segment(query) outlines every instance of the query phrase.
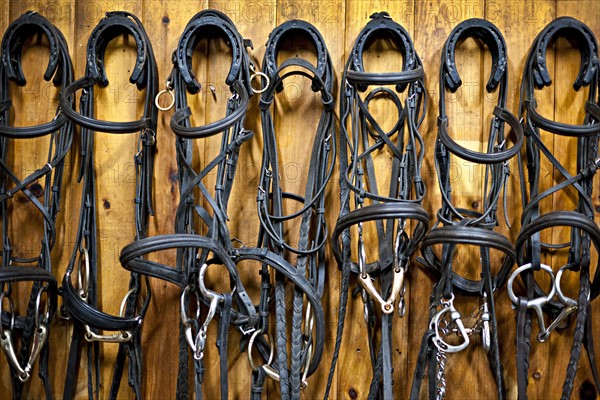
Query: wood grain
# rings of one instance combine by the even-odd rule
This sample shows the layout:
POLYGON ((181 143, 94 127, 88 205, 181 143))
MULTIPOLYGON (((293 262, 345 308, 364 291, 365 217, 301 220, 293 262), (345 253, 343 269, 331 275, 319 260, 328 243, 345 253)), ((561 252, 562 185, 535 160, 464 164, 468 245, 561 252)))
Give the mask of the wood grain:
MULTIPOLYGON (((209 0, 130 0, 85 1, 1 0, 0 5, 0 32, 26 10, 35 9, 56 24, 67 38, 78 78, 85 72, 85 47, 89 34, 107 10, 125 9, 139 15, 150 37, 158 62, 161 87, 171 70, 171 54, 185 25, 196 12, 211 7, 229 14, 243 37, 253 40, 251 55, 259 68, 268 35, 274 27, 291 18, 305 19, 320 30, 331 54, 336 74, 335 92, 338 97, 340 74, 354 40, 373 12, 385 10, 408 30, 424 63, 428 95, 427 116, 420 130, 427 144, 423 176, 428 191, 424 206, 433 218, 441 202, 433 161, 439 91, 438 82, 441 48, 452 28, 465 19, 477 16, 491 21, 503 32, 509 52, 509 78, 508 109, 518 115, 518 91, 526 55, 534 36, 556 16, 570 15, 586 23, 598 37, 600 33, 600 8, 595 0, 487 0, 479 2, 468 0, 380 0, 274 0, 269 2, 209 0)), ((127 274, 118 263, 119 250, 133 238, 133 225, 121 223, 133 219, 132 157, 136 148, 135 137, 98 134, 96 148, 101 259, 101 309, 116 314, 126 287, 127 274)), ((179 288, 152 278, 153 299, 144 324, 144 397, 149 398, 174 398, 177 377, 179 288)), ((457 64, 464 85, 455 95, 447 94, 451 135, 460 143, 474 150, 484 150, 490 112, 497 97, 484 91, 490 68, 489 51, 470 39, 458 47, 457 64)), ((308 158, 306 134, 314 132, 319 111, 318 102, 305 79, 291 80, 275 101, 274 116, 285 189, 303 193, 308 158)), ((426 327, 432 281, 414 262, 407 291, 407 316, 394 321, 394 379, 397 398, 407 398, 422 334, 426 327)), ((250 246, 256 244, 258 229, 255 200, 262 148, 257 95, 252 99, 245 125, 256 133, 242 148, 229 212, 231 234, 250 246)), ((349 300, 346 327, 332 393, 334 398, 367 398, 371 370, 360 298, 349 300)), ((193 58, 194 72, 204 87, 199 95, 189 97, 195 126, 222 118, 229 89, 222 83, 229 64, 228 48, 220 38, 201 41, 193 58), (208 88, 210 82, 215 88, 215 98, 208 88)), ((120 37, 110 44, 106 61, 110 85, 97 93, 98 118, 121 121, 139 118, 143 97, 128 80, 134 57, 132 38, 120 37)), ((28 41, 23 62, 28 83, 23 89, 11 84, 14 125, 31 125, 50 120, 56 111, 56 91, 41 78, 49 54, 43 39, 28 41)), ((588 89, 575 93, 571 85, 579 66, 579 54, 564 41, 558 41, 556 61, 553 47, 548 54, 553 86, 537 95, 540 113, 563 122, 579 123, 583 115, 580 108, 588 89)), ((151 234, 173 233, 175 207, 179 200, 174 146, 175 136, 168 127, 172 111, 159 113, 158 146, 154 178, 155 217, 151 221, 151 234)), ((555 398, 562 387, 573 329, 553 334, 549 342, 532 344, 529 395, 533 398, 555 398)), ((448 398, 495 398, 495 384, 483 349, 474 345, 465 352, 449 357, 447 370, 448 398)), ((63 276, 73 246, 79 211, 80 186, 76 182, 78 135, 69 158, 58 224, 58 241, 52 256, 57 277, 63 276)), ((319 371, 311 378, 302 398, 322 398, 335 338, 340 275, 328 245, 328 281, 323 300, 327 324, 325 352, 319 371)), ((509 398, 516 398, 515 345, 515 313, 504 290, 496 296, 501 352, 509 398)), ((482 210, 483 170, 454 158, 455 203, 463 207, 482 210)), ((30 204, 15 202, 10 228, 11 237, 31 237, 32 241, 15 241, 15 250, 36 252, 41 232, 38 228, 39 216, 30 204)), ((52 325, 52 378, 56 397, 60 399, 64 380, 64 364, 70 340, 71 323, 57 318, 52 325)), ((250 369, 245 355, 238 353, 239 333, 232 331, 229 354, 230 398, 249 397, 250 369)), ((16 171, 23 174, 44 163, 47 140, 37 139, 13 145, 9 158, 16 171)), ((521 209, 517 164, 513 160, 507 195, 511 230, 503 222, 497 229, 515 241, 521 209)), ((212 323, 209 331, 205 399, 219 398, 218 355, 215 347, 216 323, 212 323)), ((376 41, 365 57, 369 70, 392 70, 399 60, 390 44, 376 41)), ((576 140, 544 133, 542 138, 571 172, 576 168, 576 140)), ((116 345, 103 345, 101 398, 107 398, 116 351, 116 345)), ((332 232, 339 210, 338 174, 336 170, 327 192, 327 221, 332 232)), ((199 167, 216 155, 221 137, 196 142, 195 165, 199 167)), ((298 54, 314 61, 314 52, 306 41, 286 42, 279 60, 298 54)), ((473 249, 462 249, 460 272, 473 277, 479 273, 478 253, 473 249)), ((565 191, 542 203, 542 211, 574 208, 574 195, 565 191)), ((241 265, 241 277, 251 297, 257 299, 259 285, 254 264, 241 265)), ((583 353, 572 397, 590 388, 591 374, 583 353)), ((11 398, 10 379, 4 356, 0 356, 0 399, 11 398)), ((547 161, 542 161, 542 188, 550 187, 560 177, 547 161)), ((36 375, 25 386, 25 398, 42 398, 43 389, 36 375)), ((558 269, 566 259, 558 250, 544 254, 544 261, 558 269)), ((227 283, 218 267, 210 273, 210 287, 224 288, 227 283)), ((86 358, 82 357, 78 398, 86 398, 86 358)), ((463 296, 456 303, 466 316, 479 303, 463 296)), ((543 233, 544 240, 557 242, 565 238, 566 232, 556 228, 543 233)), ((268 381, 264 398, 278 398, 279 389, 276 382, 268 381)), ((152 255, 153 259, 174 266, 174 252, 152 255)), ((373 103, 373 113, 381 119, 388 118, 384 105, 373 103)), ((573 295, 579 287, 573 273, 568 279, 568 292, 573 295)), ((594 205, 600 208, 600 178, 595 182, 594 205)), ((19 308, 23 309, 28 287, 19 287, 19 308)), ((134 398, 125 380, 119 398, 134 398)), ((379 172, 386 168, 385 154, 376 161, 379 172)), ((297 226, 288 224, 290 235, 297 235, 297 226)), ((285 204, 288 212, 296 208, 294 204, 285 204)), ((600 311, 594 304, 594 318, 600 311)), ((593 329, 600 329, 597 317, 593 329)))

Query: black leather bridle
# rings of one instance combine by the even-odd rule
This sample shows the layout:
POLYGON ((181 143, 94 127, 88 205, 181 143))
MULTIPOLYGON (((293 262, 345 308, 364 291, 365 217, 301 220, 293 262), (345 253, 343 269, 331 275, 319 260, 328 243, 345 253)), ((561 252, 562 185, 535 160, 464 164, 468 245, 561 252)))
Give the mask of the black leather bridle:
POLYGON ((597 40, 588 26, 570 17, 562 17, 553 21, 540 32, 532 44, 526 62, 521 84, 520 113, 526 140, 527 166, 528 172, 527 181, 522 167, 520 171, 523 197, 522 227, 516 243, 518 269, 513 272, 508 284, 509 295, 517 311, 517 379, 519 399, 526 399, 527 395, 530 343, 533 310, 537 315, 539 326, 538 341, 545 341, 555 328, 566 322, 573 312, 577 315, 572 348, 561 397, 567 400, 571 395, 582 344, 586 347, 596 387, 600 391, 600 381, 594 356, 590 302, 600 294, 600 265, 596 266, 595 278, 590 279, 591 246, 595 247, 596 254, 600 251, 600 230, 594 220, 594 207, 592 201, 593 179, 600 164, 598 157, 598 140, 600 132, 600 111, 598 95, 599 73, 597 40), (581 53, 581 67, 572 88, 576 90, 589 85, 588 98, 584 106, 585 116, 582 125, 573 125, 557 122, 543 116, 537 111, 536 90, 551 85, 546 56, 547 49, 561 37, 566 38, 578 47, 581 53), (541 131, 577 138, 577 173, 573 175, 557 160, 542 139, 541 131), (553 194, 566 189, 577 194, 577 205, 575 210, 553 210, 542 214, 539 203, 553 194), (540 186, 540 175, 542 154, 552 164, 553 168, 561 174, 563 179, 542 192, 540 186), (551 267, 542 263, 542 255, 546 249, 568 249, 568 261, 555 275, 551 267), (571 237, 569 243, 555 244, 542 242, 540 232, 557 227, 571 227, 571 237), (568 298, 562 292, 561 279, 565 271, 579 272, 580 285, 577 299, 568 298), (551 277, 551 290, 546 294, 537 284, 533 272, 544 270, 551 277), (515 277, 520 275, 525 285, 525 295, 517 295, 512 287, 515 277), (551 324, 546 327, 544 312, 552 318, 551 324))
MULTIPOLYGON (((41 125, 22 127, 11 127, 10 112, 12 108, 9 86, 11 81, 23 87, 26 83, 21 64, 22 51, 26 40, 38 34, 47 37, 50 55, 44 78, 63 90, 73 80, 73 69, 66 41, 61 32, 42 15, 28 11, 10 24, 2 39, 0 73, 0 210, 2 225, 2 244, 0 274, 0 307, 1 311, 0 344, 6 356, 11 373, 13 399, 20 399, 23 395, 23 385, 30 377, 35 363, 39 356, 39 376, 42 381, 47 399, 54 398, 48 369, 49 351, 47 341, 50 330, 50 323, 56 311, 58 290, 51 263, 51 252, 56 240, 55 221, 59 208, 65 157, 71 146, 73 138, 73 125, 59 110, 51 121, 41 125), (43 217, 43 235, 40 245, 40 252, 34 257, 26 257, 13 250, 13 245, 19 240, 10 241, 11 213, 9 205, 15 196, 24 196, 43 217), (50 142, 47 163, 23 179, 10 167, 10 145, 16 141, 47 136, 50 142), (33 282, 26 314, 18 315, 11 296, 13 284, 24 281, 33 282), (40 180, 44 180, 43 195, 37 194, 31 186, 40 180), (20 341, 20 351, 15 347, 20 341)), ((66 101, 72 103, 74 99, 71 95, 66 101)))
POLYGON ((97 282, 99 245, 97 221, 97 193, 94 160, 94 146, 96 131, 117 134, 138 133, 138 152, 133 156, 136 168, 135 225, 135 239, 140 240, 147 236, 149 217, 152 213, 152 178, 157 115, 154 99, 158 91, 158 74, 156 60, 148 37, 139 19, 128 12, 108 12, 93 30, 88 40, 85 76, 75 81, 62 92, 60 98, 61 109, 72 121, 81 127, 81 155, 79 179, 83 182, 79 224, 74 249, 62 283, 63 302, 67 313, 73 317, 74 324, 63 395, 65 399, 72 399, 76 393, 80 355, 84 338, 87 343, 88 375, 88 397, 94 399, 94 393, 99 393, 100 381, 100 342, 120 343, 109 398, 117 397, 126 359, 128 359, 128 381, 137 399, 142 398, 141 324, 150 301, 150 288, 148 280, 135 273, 130 274, 129 290, 123 300, 119 316, 110 315, 98 309, 98 300, 102 289, 97 282), (109 42, 120 35, 132 35, 137 46, 137 54, 130 80, 140 90, 145 89, 144 112, 139 120, 128 122, 114 122, 95 119, 94 89, 96 85, 105 86, 109 84, 104 67, 104 55, 109 42), (81 91, 79 113, 75 110, 70 99, 77 91, 81 91), (112 334, 105 334, 101 331, 117 332, 112 334))
MULTIPOLYGON (((326 266, 324 246, 327 240, 327 229, 325 221, 325 204, 326 186, 334 170, 336 145, 335 137, 334 100, 332 93, 334 78, 332 62, 324 41, 319 31, 310 23, 299 20, 290 20, 276 27, 269 36, 262 65, 262 71, 269 81, 261 96, 260 103, 263 139, 263 148, 259 191, 257 199, 260 226, 258 246, 273 252, 282 263, 288 255, 296 255, 295 273, 306 279, 319 302, 305 307, 305 290, 298 286, 294 289, 291 334, 291 363, 288 362, 287 308, 285 302, 285 280, 291 280, 279 271, 275 276, 275 297, 276 343, 278 367, 271 376, 279 381, 281 399, 300 399, 300 389, 307 386, 306 378, 314 373, 322 354, 324 333, 321 328, 323 315, 320 299, 323 293, 326 266), (283 170, 278 158, 278 152, 295 151, 299 149, 286 149, 279 146, 271 109, 277 93, 282 92, 285 80, 293 76, 302 76, 311 80, 311 89, 320 95, 320 103, 314 110, 322 109, 314 136, 309 165, 306 171, 306 186, 304 194, 286 192, 281 176, 283 170), (301 36, 308 38, 315 48, 317 61, 315 66, 303 58, 293 57, 278 64, 277 57, 284 41, 301 36), (300 220, 297 244, 290 243, 289 234, 285 233, 284 222, 300 220), (285 200, 292 201, 300 205, 296 211, 285 215, 283 209, 285 200), (317 327, 313 336, 313 326, 317 327)), ((262 286, 270 287, 269 271, 265 263, 261 273, 262 286)), ((278 133, 304 135, 307 139, 307 149, 311 141, 305 132, 294 131, 278 133)), ((268 307, 267 298, 261 298, 262 307, 268 307)), ((259 328, 264 335, 268 327, 266 323, 259 328)))
MULTIPOLYGON (((504 285, 516 257, 513 245, 505 236, 492 230, 498 225, 497 206, 510 174, 508 163, 520 150, 523 140, 523 133, 518 121, 506 108, 508 84, 508 62, 506 45, 503 36, 496 26, 484 19, 470 19, 462 22, 453 29, 443 46, 439 82, 440 99, 439 104, 438 133, 435 150, 435 164, 442 197, 442 206, 437 213, 437 222, 423 240, 421 246, 423 257, 420 262, 437 277, 430 303, 430 324, 423 337, 415 371, 410 399, 417 399, 425 373, 429 367, 429 398, 443 399, 447 391, 444 373, 446 354, 464 350, 470 343, 470 336, 476 333, 481 335, 482 345, 487 352, 496 382, 498 398, 503 399, 505 395, 503 368, 499 353, 497 321, 495 311, 494 292, 504 285), (498 99, 490 124, 486 152, 477 152, 463 147, 452 139, 449 132, 445 100, 446 89, 455 92, 462 84, 456 67, 455 58, 456 47, 469 37, 478 39, 489 48, 492 58, 492 69, 490 78, 486 86, 488 93, 498 89, 498 99), (452 200, 451 155, 471 162, 486 165, 483 212, 478 212, 453 206, 452 200), (463 277, 453 270, 457 247, 466 245, 477 246, 480 250, 481 280, 472 280, 463 277), (461 314, 454 305, 455 291, 466 295, 482 297, 482 302, 474 327, 465 327, 461 314), (492 276, 491 248, 504 254, 500 268, 496 276, 492 276), (508 147, 509 136, 505 132, 505 124, 510 127, 515 137, 513 145, 508 147), (458 336, 458 343, 450 339, 453 332, 458 336), (441 254, 434 251, 435 245, 441 245, 441 254)), ((505 221, 510 225, 504 200, 505 221)))
POLYGON ((351 275, 356 273, 364 305, 364 315, 368 330, 373 377, 368 398, 393 398, 391 357, 392 353, 392 314, 399 297, 398 308, 401 316, 404 312, 404 278, 409 266, 409 259, 426 233, 429 217, 420 204, 425 194, 425 186, 421 178, 421 167, 424 155, 424 143, 418 130, 424 118, 426 98, 422 63, 406 30, 383 11, 372 15, 370 20, 357 37, 345 66, 341 82, 341 96, 340 109, 341 127, 339 153, 341 211, 332 238, 334 256, 342 273, 342 282, 336 343, 325 396, 328 397, 341 344, 351 275), (391 38, 403 55, 403 69, 398 71, 377 73, 364 71, 363 53, 373 40, 380 37, 391 38), (397 120, 389 132, 384 131, 369 110, 370 101, 377 98, 386 99, 397 120), (390 178, 389 193, 382 193, 379 181, 385 178, 375 172, 373 154, 387 150, 392 157, 391 168, 385 172, 390 178), (362 225, 369 221, 376 223, 378 258, 367 264, 362 225), (352 258, 350 229, 357 226, 358 238, 358 254, 352 258), (381 309, 381 338, 379 346, 375 344, 377 311, 381 309), (376 289, 374 279, 380 280, 381 292, 376 289), (406 100, 398 96, 407 90, 406 100))
POLYGON ((161 94, 169 93, 176 109, 171 121, 171 127, 177 136, 176 143, 180 185, 180 202, 176 212, 175 233, 150 237, 129 244, 122 251, 120 259, 123 266, 133 272, 171 282, 181 288, 180 320, 180 342, 177 398, 187 398, 189 394, 189 371, 190 349, 193 357, 195 398, 202 398, 203 362, 208 324, 218 314, 221 318, 218 337, 221 375, 221 398, 228 398, 227 352, 229 325, 233 324, 246 334, 252 333, 259 318, 255 308, 242 283, 235 262, 235 252, 227 225, 227 206, 233 183, 240 146, 254 135, 243 127, 245 115, 252 89, 251 63, 246 48, 252 44, 243 39, 230 19, 222 13, 214 10, 205 10, 195 15, 188 23, 173 54, 173 69, 161 94), (188 104, 187 93, 196 94, 202 89, 192 72, 191 60, 195 48, 200 39, 215 34, 225 37, 232 50, 232 64, 226 81, 233 94, 228 100, 226 116, 221 120, 202 126, 191 126, 192 111, 188 104), (193 148, 195 140, 219 134, 223 138, 219 154, 204 165, 202 170, 196 171, 193 159, 193 148), (217 293, 207 288, 204 279, 206 271, 211 265, 224 265, 230 277, 231 293, 217 293), (176 268, 142 258, 148 254, 169 249, 177 249, 176 268), (206 185, 206 176, 216 172, 215 194, 210 193, 206 185), (202 322, 200 313, 202 302, 210 308, 202 322))

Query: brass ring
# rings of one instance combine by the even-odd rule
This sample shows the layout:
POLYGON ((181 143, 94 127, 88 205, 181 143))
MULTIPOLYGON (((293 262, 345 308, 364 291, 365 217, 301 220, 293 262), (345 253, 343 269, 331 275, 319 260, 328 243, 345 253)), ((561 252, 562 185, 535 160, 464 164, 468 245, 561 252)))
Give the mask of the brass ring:
POLYGON ((156 95, 155 100, 155 104, 158 109, 162 111, 167 111, 171 109, 174 106, 175 102, 175 97, 173 91, 173 90, 167 88, 162 90, 156 95), (171 103, 166 107, 161 107, 159 103, 159 99, 164 93, 168 93, 171 97, 171 103))
POLYGON ((256 94, 260 94, 266 91, 270 83, 270 79, 269 78, 265 73, 261 72, 254 72, 250 77, 250 78, 251 83, 257 76, 265 79, 266 81, 266 85, 260 89, 256 89, 252 86, 251 85, 252 91, 256 94))

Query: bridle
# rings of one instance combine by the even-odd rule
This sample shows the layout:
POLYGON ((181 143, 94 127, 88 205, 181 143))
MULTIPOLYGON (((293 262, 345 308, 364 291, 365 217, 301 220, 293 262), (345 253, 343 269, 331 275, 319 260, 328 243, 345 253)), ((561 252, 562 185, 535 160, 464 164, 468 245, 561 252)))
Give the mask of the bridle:
MULTIPOLYGON (((49 62, 43 78, 61 89, 70 84, 73 78, 73 69, 66 41, 61 32, 42 15, 29 11, 11 23, 3 36, 1 46, 0 83, 0 207, 2 226, 2 243, 0 275, 0 307, 1 311, 0 346, 6 355, 11 374, 13 399, 21 399, 24 384, 30 378, 36 361, 39 357, 39 375, 42 381, 47 399, 54 398, 48 370, 49 352, 47 341, 50 330, 50 323, 57 309, 57 282, 52 270, 51 253, 56 237, 55 221, 59 208, 65 157, 71 146, 73 137, 73 124, 58 110, 53 120, 40 125, 23 127, 11 127, 10 112, 12 106, 9 87, 10 80, 23 87, 26 83, 21 64, 21 57, 25 42, 33 36, 40 34, 47 38, 50 52, 49 62), (24 196, 43 217, 43 233, 39 254, 34 257, 26 257, 13 250, 14 241, 10 241, 9 226, 12 222, 9 205, 16 196, 24 196), (49 147, 47 164, 21 179, 10 166, 9 154, 11 142, 32 138, 39 138, 49 136, 49 147), (18 315, 12 300, 12 287, 19 282, 33 282, 26 315, 18 315), (41 179, 44 183, 42 202, 31 186, 41 179), (20 349, 16 348, 17 338, 20 343, 20 349)), ((72 96, 65 101, 74 102, 72 96)))
MULTIPOLYGON (((325 202, 326 186, 334 171, 336 144, 335 137, 334 100, 332 93, 334 77, 331 59, 320 32, 308 22, 291 19, 276 27, 269 36, 262 65, 262 73, 270 80, 261 95, 260 103, 263 138, 263 148, 259 190, 257 200, 260 226, 258 247, 272 251, 279 262, 285 262, 285 255, 296 255, 294 273, 306 279, 318 300, 305 307, 305 290, 298 286, 294 289, 291 334, 291 362, 288 369, 287 336, 287 311, 285 303, 285 282, 289 277, 278 271, 275 276, 276 343, 278 368, 272 377, 279 381, 281 398, 300 399, 300 389, 307 387, 306 378, 314 373, 321 357, 324 338, 321 319, 323 313, 320 299, 323 293, 326 266, 324 249, 327 239, 327 229, 325 219, 325 202), (271 110, 276 94, 283 91, 285 80, 293 76, 301 76, 311 80, 311 90, 320 95, 322 109, 311 151, 304 194, 287 192, 281 178, 283 170, 278 158, 278 150, 282 152, 298 150, 278 147, 278 141, 271 110), (278 64, 277 59, 283 40, 304 35, 314 45, 317 61, 315 66, 303 58, 293 57, 278 64), (299 239, 295 245, 284 231, 284 222, 299 221, 299 239), (283 210, 284 200, 290 200, 301 205, 299 209, 286 215, 283 210), (313 325, 316 329, 313 337, 313 325)), ((263 264, 261 275, 262 286, 270 287, 270 278, 267 264, 263 264)), ((268 307, 267 298, 261 298, 262 307, 268 307)), ((268 325, 264 324, 260 329, 263 334, 267 333, 268 325)), ((284 133, 306 135, 306 132, 293 131, 284 133)))
POLYGON ((342 281, 336 342, 325 397, 328 397, 341 344, 351 275, 356 274, 364 305, 364 317, 367 324, 373 376, 368 398, 373 399, 380 395, 384 398, 393 398, 392 375, 392 316, 397 300, 400 317, 404 314, 404 279, 409 266, 409 259, 426 233, 430 217, 420 204, 425 194, 425 186, 421 177, 421 167, 424 155, 423 140, 418 130, 425 115, 426 97, 422 64, 407 31, 386 13, 382 12, 372 15, 370 20, 357 37, 345 66, 341 82, 341 96, 340 109, 341 127, 339 153, 341 211, 332 238, 334 256, 342 273, 342 281), (364 71, 363 52, 376 37, 385 37, 393 40, 403 54, 403 66, 401 71, 377 73, 364 71), (385 98, 398 116, 392 129, 386 133, 369 110, 369 103, 377 98, 385 98), (373 155, 387 150, 393 157, 389 170, 390 182, 388 194, 383 193, 379 183, 385 177, 374 168, 373 155), (376 223, 378 258, 367 264, 363 224, 372 220, 376 223), (350 229, 357 227, 358 237, 358 253, 353 259, 350 229), (375 342, 377 310, 381 310, 381 339, 378 348, 375 342), (376 289, 374 279, 380 280, 381 292, 376 289), (407 91, 404 102, 398 94, 407 91), (411 220, 414 227, 411 233, 411 220))
POLYGON ((524 170, 520 169, 523 197, 522 227, 516 243, 518 269, 514 271, 509 280, 508 289, 509 296, 517 311, 517 378, 519 399, 527 398, 529 358, 533 310, 537 315, 539 327, 538 341, 544 342, 554 329, 569 321, 570 314, 576 313, 576 322, 571 352, 561 397, 566 400, 571 396, 582 344, 586 347, 596 387, 600 391, 600 384, 593 347, 590 302, 600 294, 600 265, 597 266, 594 278, 590 280, 591 245, 600 252, 600 230, 594 221, 594 207, 592 203, 593 178, 600 164, 598 157, 598 140, 600 132, 600 110, 598 97, 598 45, 592 31, 584 24, 570 17, 562 17, 553 21, 540 32, 532 44, 526 62, 521 86, 520 111, 526 144, 529 192, 528 197, 524 170), (585 116, 582 125, 573 125, 557 122, 542 116, 537 110, 535 91, 551 84, 546 57, 547 48, 560 37, 567 38, 578 46, 581 52, 581 67, 572 88, 576 90, 589 85, 588 99, 584 106, 585 116), (540 131, 577 138, 577 172, 574 176, 557 160, 543 141, 540 131), (578 201, 575 211, 554 210, 542 214, 539 205, 542 200, 564 189, 575 189, 578 201), (540 185, 540 167, 542 154, 563 177, 563 181, 541 192, 540 185), (540 259, 545 249, 569 249, 568 262, 556 273, 540 259), (544 243, 541 239, 541 231, 555 227, 571 227, 571 238, 569 242, 560 244, 544 243), (577 299, 572 299, 564 295, 561 286, 561 279, 565 271, 579 272, 580 287, 577 299), (533 272, 544 270, 551 278, 551 290, 546 294, 537 283, 533 272), (513 285, 515 277, 520 275, 525 285, 526 295, 516 295, 513 285), (546 327, 544 313, 548 313, 553 321, 546 327))
POLYGON ((130 274, 129 289, 123 300, 119 316, 108 314, 98 309, 98 299, 102 289, 97 282, 99 245, 96 207, 98 202, 94 161, 94 142, 96 131, 116 134, 139 133, 138 150, 134 157, 136 169, 135 189, 135 239, 140 240, 147 236, 149 217, 152 213, 152 178, 157 115, 154 99, 158 91, 158 72, 155 57, 148 37, 139 19, 128 12, 108 12, 93 30, 88 40, 85 76, 75 81, 64 89, 60 97, 61 110, 68 118, 81 127, 81 160, 79 178, 83 182, 79 224, 74 249, 62 283, 62 293, 65 309, 69 316, 73 317, 74 323, 63 396, 67 399, 74 398, 78 379, 79 357, 84 339, 87 343, 88 373, 88 397, 94 399, 94 393, 99 393, 100 379, 99 342, 120 343, 109 398, 117 397, 126 359, 128 359, 128 381, 137 399, 142 398, 141 324, 150 301, 151 292, 148 280, 135 273, 130 274), (104 55, 109 42, 122 34, 133 36, 137 47, 137 54, 130 80, 140 90, 145 89, 144 114, 139 120, 128 122, 115 122, 95 119, 94 89, 96 85, 105 86, 109 83, 104 67, 104 55), (75 110, 70 99, 81 90, 79 113, 75 110), (116 332, 112 334, 104 334, 100 331, 116 332))
POLYGON ((455 353, 467 348, 474 333, 480 334, 482 345, 489 358, 496 382, 498 399, 505 399, 505 388, 499 350, 497 321, 495 311, 494 292, 504 285, 516 257, 513 244, 503 235, 492 230, 498 225, 497 209, 501 194, 504 190, 504 207, 506 224, 510 226, 506 208, 506 184, 510 173, 508 163, 520 150, 523 139, 523 133, 518 121, 506 108, 508 84, 508 61, 505 41, 497 27, 484 19, 470 19, 457 24, 443 46, 439 82, 439 102, 438 133, 435 150, 435 166, 442 196, 442 205, 437 214, 437 222, 423 240, 421 246, 423 257, 420 262, 438 278, 430 300, 430 324, 423 337, 411 391, 411 399, 417 399, 425 373, 429 367, 429 398, 443 399, 446 393, 445 369, 448 353, 455 353), (455 63, 456 47, 468 37, 478 39, 489 48, 492 58, 492 70, 486 89, 490 93, 498 89, 498 98, 490 125, 485 152, 478 152, 465 148, 453 140, 448 129, 448 117, 446 113, 446 89, 455 92, 462 84, 455 63), (454 206, 452 199, 451 155, 475 163, 484 164, 486 169, 485 177, 483 213, 454 206), (453 270, 458 247, 466 245, 477 246, 480 252, 481 280, 465 279, 453 270), (473 327, 466 327, 461 314, 454 305, 455 291, 465 295, 482 297, 482 302, 473 327), (492 277, 491 248, 500 251, 503 255, 500 270, 492 277), (504 133, 507 124, 516 136, 512 147, 507 146, 508 136, 504 133), (434 250, 435 245, 441 245, 441 253, 437 254, 434 250), (454 332, 458 338, 458 342, 449 339, 454 332))
POLYGON ((174 101, 171 105, 160 109, 167 110, 174 105, 176 110, 171 119, 171 127, 177 136, 176 145, 180 187, 180 202, 176 210, 175 234, 159 235, 131 243, 123 249, 119 260, 126 269, 173 283, 181 288, 180 315, 180 342, 177 398, 189 396, 189 363, 190 349, 193 357, 195 397, 201 399, 207 327, 215 315, 219 315, 221 319, 219 330, 221 381, 221 398, 228 398, 227 349, 229 323, 243 331, 251 328, 258 318, 253 304, 244 287, 231 254, 234 250, 227 225, 227 208, 235 173, 240 146, 254 135, 243 127, 249 97, 252 93, 250 68, 251 64, 246 48, 252 44, 243 39, 230 19, 222 13, 214 10, 205 10, 195 15, 188 23, 173 54, 173 69, 167 81, 166 88, 158 96, 168 92, 174 101), (226 39, 232 51, 232 64, 226 81, 233 95, 228 99, 226 117, 203 126, 191 126, 192 109, 188 106, 188 93, 196 95, 202 88, 193 74, 191 62, 194 50, 199 40, 215 32, 226 39), (193 147, 196 140, 217 135, 222 137, 220 153, 210 161, 203 160, 204 169, 196 171, 193 160, 193 147), (207 288, 204 279, 207 268, 216 264, 226 266, 232 293, 217 293, 207 288), (176 268, 140 258, 144 255, 167 249, 177 249, 176 268), (214 196, 206 186, 206 176, 216 172, 216 182, 214 196), (208 314, 202 322, 200 312, 201 302, 209 306, 208 314))

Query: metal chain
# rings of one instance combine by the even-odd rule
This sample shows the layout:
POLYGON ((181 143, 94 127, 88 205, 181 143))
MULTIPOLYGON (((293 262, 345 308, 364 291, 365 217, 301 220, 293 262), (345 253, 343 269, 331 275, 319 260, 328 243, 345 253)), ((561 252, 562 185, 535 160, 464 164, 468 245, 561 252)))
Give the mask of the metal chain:
POLYGON ((446 358, 446 352, 440 349, 438 349, 436 353, 437 368, 436 375, 436 400, 443 400, 445 396, 446 392, 445 368, 446 358))

